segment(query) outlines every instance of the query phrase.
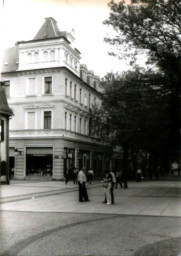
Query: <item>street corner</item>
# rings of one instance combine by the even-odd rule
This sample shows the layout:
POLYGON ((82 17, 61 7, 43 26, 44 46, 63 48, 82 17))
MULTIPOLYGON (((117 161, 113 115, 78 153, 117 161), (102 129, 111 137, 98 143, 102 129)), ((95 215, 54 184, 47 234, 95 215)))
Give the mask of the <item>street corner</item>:
POLYGON ((172 238, 164 240, 150 244, 146 245, 147 246, 142 247, 136 251, 133 255, 134 256, 180 256, 181 254, 181 237, 177 238, 172 238))

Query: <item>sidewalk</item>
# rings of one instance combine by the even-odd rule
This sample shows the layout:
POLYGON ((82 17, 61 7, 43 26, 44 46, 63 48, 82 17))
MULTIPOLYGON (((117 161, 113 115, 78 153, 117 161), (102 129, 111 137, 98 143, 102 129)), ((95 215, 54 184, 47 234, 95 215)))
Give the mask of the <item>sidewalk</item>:
POLYGON ((150 181, 138 183, 134 182, 128 182, 129 189, 115 189, 115 205, 108 205, 102 204, 104 194, 102 186, 100 182, 94 181, 92 185, 87 185, 89 197, 91 201, 87 203, 78 203, 78 187, 70 181, 66 186, 64 182, 57 181, 39 182, 18 182, 14 181, 9 185, 5 185, 1 186, 1 193, 0 198, 1 206, 1 210, 47 212, 95 213, 99 213, 131 215, 154 216, 168 216, 181 217, 181 183, 176 181, 150 181))

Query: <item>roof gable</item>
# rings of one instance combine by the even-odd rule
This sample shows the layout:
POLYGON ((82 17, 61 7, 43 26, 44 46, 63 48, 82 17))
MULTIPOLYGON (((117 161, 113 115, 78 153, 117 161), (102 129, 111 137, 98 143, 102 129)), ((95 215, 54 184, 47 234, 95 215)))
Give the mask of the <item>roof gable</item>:
POLYGON ((0 87, 0 114, 4 114, 9 116, 13 115, 13 113, 11 109, 9 108, 7 100, 5 93, 4 88, 0 87))

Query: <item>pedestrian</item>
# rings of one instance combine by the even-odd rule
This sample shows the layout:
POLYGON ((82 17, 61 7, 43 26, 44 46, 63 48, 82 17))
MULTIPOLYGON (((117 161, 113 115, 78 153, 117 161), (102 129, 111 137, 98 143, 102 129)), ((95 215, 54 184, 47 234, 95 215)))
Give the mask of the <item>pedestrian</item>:
POLYGON ((77 184, 77 179, 78 171, 74 166, 73 171, 73 180, 74 184, 77 184))
POLYGON ((116 179, 114 173, 109 170, 108 173, 107 178, 106 176, 105 182, 107 182, 106 194, 107 204, 108 205, 114 204, 114 186, 116 182, 116 179))
POLYGON ((115 177, 116 175, 116 180, 115 189, 119 188, 118 187, 118 184, 120 184, 120 187, 123 188, 122 184, 121 179, 122 174, 121 171, 116 171, 115 177))
POLYGON ((94 175, 94 171, 91 169, 89 170, 88 171, 88 180, 89 184, 91 184, 93 180, 94 175))
POLYGON ((137 173, 136 178, 137 182, 141 182, 142 172, 143 171, 139 168, 137 171, 137 173))
POLYGON ((106 204, 107 202, 106 191, 108 187, 108 183, 107 178, 109 172, 110 171, 106 170, 104 172, 104 177, 102 183, 103 181, 104 195, 104 201, 102 203, 106 204))
POLYGON ((65 180, 65 184, 69 184, 68 183, 70 176, 70 170, 68 169, 66 169, 64 173, 65 180))
POLYGON ((88 201, 89 201, 89 200, 86 187, 86 183, 87 179, 85 174, 83 170, 79 170, 77 180, 78 180, 79 190, 79 202, 88 201))
POLYGON ((125 170, 123 170, 122 176, 122 180, 124 184, 124 189, 128 189, 127 180, 127 171, 125 170))
POLYGON ((116 182, 116 178, 114 172, 111 171, 110 173, 112 177, 111 184, 111 204, 114 204, 114 189, 116 182))

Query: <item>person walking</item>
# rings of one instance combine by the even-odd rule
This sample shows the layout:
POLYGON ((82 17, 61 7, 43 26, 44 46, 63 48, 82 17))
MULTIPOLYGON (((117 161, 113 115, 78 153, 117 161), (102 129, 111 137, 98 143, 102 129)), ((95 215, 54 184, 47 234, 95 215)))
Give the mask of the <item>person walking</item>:
POLYGON ((68 183, 70 176, 70 170, 68 169, 66 169, 64 173, 65 180, 65 184, 69 184, 68 183))
POLYGON ((77 179, 78 171, 74 166, 73 171, 73 183, 76 184, 77 184, 77 179))
POLYGON ((77 180, 78 180, 79 190, 79 202, 88 201, 89 201, 89 200, 86 187, 86 183, 87 179, 85 174, 83 170, 79 170, 77 180))
POLYGON ((91 184, 93 180, 94 175, 94 171, 91 169, 89 170, 88 171, 88 180, 89 184, 91 184))
POLYGON ((108 206, 109 205, 114 204, 114 186, 116 182, 116 179, 114 173, 109 170, 109 172, 106 179, 107 181, 106 196, 108 206))
POLYGON ((116 171, 115 177, 116 175, 116 180, 115 189, 119 188, 118 187, 118 184, 120 184, 120 187, 123 188, 122 184, 121 179, 122 174, 121 171, 116 171))
POLYGON ((142 172, 143 171, 139 168, 137 171, 137 182, 141 182, 142 172))
POLYGON ((124 189, 128 189, 127 178, 127 171, 125 170, 123 170, 122 176, 122 180, 124 184, 124 189))
POLYGON ((108 187, 108 183, 107 178, 109 172, 110 171, 106 170, 104 172, 104 177, 102 181, 103 182, 104 194, 104 201, 102 203, 106 204, 107 202, 106 191, 108 187))

